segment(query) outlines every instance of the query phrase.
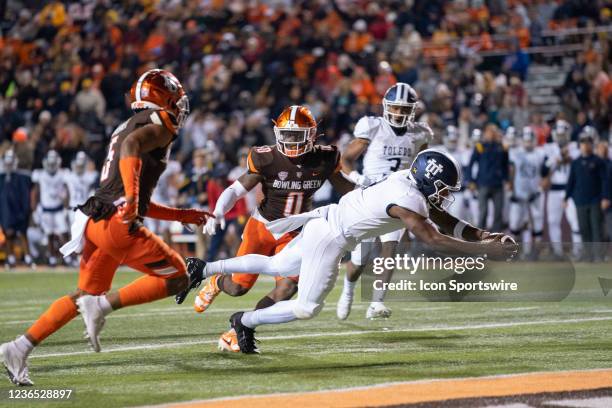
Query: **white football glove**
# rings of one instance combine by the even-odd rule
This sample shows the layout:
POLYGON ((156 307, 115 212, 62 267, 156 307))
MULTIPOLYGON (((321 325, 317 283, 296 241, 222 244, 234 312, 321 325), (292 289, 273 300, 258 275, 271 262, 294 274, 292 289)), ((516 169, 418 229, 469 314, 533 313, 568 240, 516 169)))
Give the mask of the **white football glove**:
POLYGON ((371 180, 365 175, 361 174, 354 170, 350 172, 348 176, 351 181, 360 186, 365 187, 369 186, 371 184, 371 180))
POLYGON ((226 226, 226 222, 224 216, 225 215, 218 214, 214 214, 215 218, 209 217, 204 228, 204 232, 210 236, 215 235, 217 230, 217 225, 222 230, 224 230, 226 226))

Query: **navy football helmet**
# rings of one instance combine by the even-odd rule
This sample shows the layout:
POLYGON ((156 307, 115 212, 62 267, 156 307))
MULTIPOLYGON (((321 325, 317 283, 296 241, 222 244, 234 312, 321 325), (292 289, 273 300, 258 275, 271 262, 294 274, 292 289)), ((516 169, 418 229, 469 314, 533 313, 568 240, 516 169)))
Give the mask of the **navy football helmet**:
POLYGON ((411 166, 410 177, 416 184, 418 189, 425 197, 430 205, 440 210, 445 210, 454 202, 453 192, 460 191, 462 179, 461 169, 458 163, 451 155, 436 149, 427 149, 418 153, 411 166))
POLYGON ((406 127, 409 123, 414 121, 415 113, 418 100, 418 96, 415 90, 408 84, 399 82, 389 88, 386 92, 383 98, 383 118, 390 126, 398 128, 406 127))

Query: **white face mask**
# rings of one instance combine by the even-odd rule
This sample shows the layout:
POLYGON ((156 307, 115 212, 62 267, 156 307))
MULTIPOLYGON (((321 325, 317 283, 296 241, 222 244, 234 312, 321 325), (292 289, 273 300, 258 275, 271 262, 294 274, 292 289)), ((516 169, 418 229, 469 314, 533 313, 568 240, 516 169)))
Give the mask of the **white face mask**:
POLYGON ((408 104, 402 103, 398 103, 390 102, 383 98, 383 117, 386 122, 390 125, 394 127, 405 127, 414 120, 416 105, 416 103, 408 104), (392 108, 395 112, 391 112, 392 108))

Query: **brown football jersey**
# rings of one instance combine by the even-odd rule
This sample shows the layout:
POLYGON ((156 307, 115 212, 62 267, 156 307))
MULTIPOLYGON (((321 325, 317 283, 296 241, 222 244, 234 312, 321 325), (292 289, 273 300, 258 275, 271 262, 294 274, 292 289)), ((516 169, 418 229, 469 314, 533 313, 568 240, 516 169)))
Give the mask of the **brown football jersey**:
POLYGON ((314 194, 330 176, 340 170, 340 154, 335 145, 315 145, 312 151, 296 158, 290 158, 279 152, 276 146, 268 146, 254 147, 250 150, 248 158, 248 173, 263 175, 262 188, 264 198, 258 208, 260 214, 269 221, 312 210, 312 199, 314 194))
MULTIPOLYGON (((96 219, 109 218, 115 211, 116 204, 125 194, 124 187, 119 168, 120 152, 122 144, 128 135, 138 128, 150 124, 164 125, 170 129, 171 120, 167 112, 154 110, 145 110, 137 113, 117 127, 111 137, 108 150, 108 154, 101 171, 100 184, 94 195, 86 204, 81 207, 82 211, 96 219)), ((139 188, 139 207, 138 212, 140 216, 144 216, 148 210, 151 196, 160 176, 165 169, 170 151, 170 142, 166 147, 156 149, 141 155, 142 165, 139 188)))

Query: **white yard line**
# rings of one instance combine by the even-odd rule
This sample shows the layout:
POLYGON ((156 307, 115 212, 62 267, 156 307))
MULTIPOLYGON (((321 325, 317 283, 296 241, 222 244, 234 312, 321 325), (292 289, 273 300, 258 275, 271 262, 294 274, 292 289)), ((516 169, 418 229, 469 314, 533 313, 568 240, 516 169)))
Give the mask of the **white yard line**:
POLYGON ((500 311, 524 311, 537 309, 541 308, 538 306, 533 306, 531 307, 519 307, 503 308, 499 308, 493 310, 500 311))
MULTIPOLYGON (((191 314, 196 315, 191 306, 187 305, 183 307, 158 308, 152 309, 146 309, 146 312, 113 314, 107 317, 107 319, 111 319, 137 317, 153 317, 169 315, 191 314)), ((213 314, 223 314, 235 312, 241 308, 237 306, 233 308, 213 308, 203 313, 202 317, 213 314)), ((447 309, 450 307, 444 306, 439 307, 407 308, 397 308, 398 310, 407 311, 431 311, 447 309)), ((33 319, 10 320, 4 321, 0 318, 0 325, 14 325, 32 323, 36 320, 33 319)), ((365 305, 354 305, 352 310, 365 310, 367 306, 365 305)), ((331 312, 335 313, 335 308, 329 307, 322 312, 331 312)), ((30 308, 35 310, 40 308, 30 308)))
MULTIPOLYGON (((502 323, 494 323, 475 325, 447 326, 436 326, 392 329, 382 330, 361 330, 334 332, 318 332, 292 335, 270 336, 260 337, 260 340, 268 341, 281 340, 288 340, 306 338, 329 337, 342 337, 366 334, 381 333, 420 332, 450 331, 488 329, 538 325, 579 323, 595 321, 612 321, 612 317, 594 317, 590 318, 555 320, 527 321, 523 321, 502 323)), ((125 346, 106 349, 101 352, 106 353, 127 351, 146 350, 180 347, 195 345, 217 344, 217 339, 207 340, 190 341, 156 344, 145 344, 130 346, 125 346)), ((35 354, 30 358, 42 358, 90 354, 90 351, 78 351, 74 352, 66 352, 39 354, 35 354)))

